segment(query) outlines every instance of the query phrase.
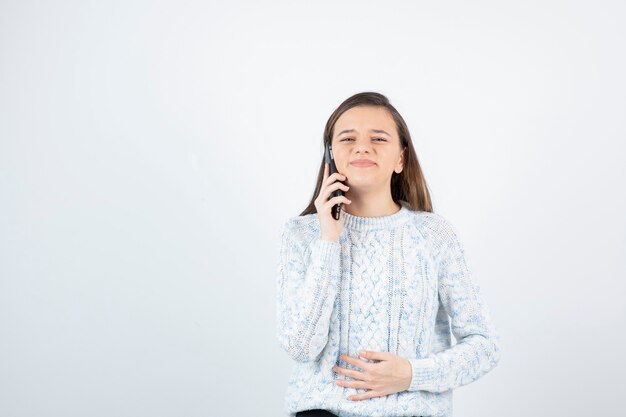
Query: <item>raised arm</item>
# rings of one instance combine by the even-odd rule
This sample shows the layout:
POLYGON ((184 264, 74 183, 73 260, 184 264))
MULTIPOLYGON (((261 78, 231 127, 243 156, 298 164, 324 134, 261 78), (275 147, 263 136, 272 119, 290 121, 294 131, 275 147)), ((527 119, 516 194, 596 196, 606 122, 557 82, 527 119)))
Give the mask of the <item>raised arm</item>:
POLYGON ((439 222, 435 230, 435 239, 440 239, 438 287, 440 301, 451 320, 451 330, 457 342, 454 346, 442 351, 431 354, 424 358, 409 358, 413 372, 409 391, 423 390, 434 392, 442 392, 473 382, 496 366, 500 357, 499 336, 492 321, 489 309, 483 299, 480 288, 467 265, 463 246, 454 227, 442 217, 436 215, 439 222))
POLYGON ((340 245, 338 241, 323 240, 319 237, 307 238, 302 229, 292 221, 288 221, 283 228, 279 260, 277 270, 276 316, 277 320, 277 336, 281 346, 293 360, 304 362, 316 360, 327 343, 331 316, 340 280, 340 245))

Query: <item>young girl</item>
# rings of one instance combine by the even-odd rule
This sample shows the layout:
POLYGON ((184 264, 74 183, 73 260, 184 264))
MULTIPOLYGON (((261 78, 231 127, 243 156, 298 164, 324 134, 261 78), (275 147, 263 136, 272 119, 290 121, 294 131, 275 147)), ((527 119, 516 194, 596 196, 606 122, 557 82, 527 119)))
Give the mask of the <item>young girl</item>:
POLYGON ((453 389, 474 381, 495 367, 500 359, 499 338, 480 290, 464 256, 464 248, 454 226, 442 216, 433 212, 429 193, 405 121, 384 95, 365 91, 344 101, 329 118, 324 133, 324 146, 331 145, 338 172, 330 175, 329 164, 321 163, 312 200, 303 213, 288 220, 283 227, 279 262, 277 268, 277 336, 281 346, 295 362, 286 390, 285 409, 290 417, 311 416, 334 416, 347 417, 452 416, 453 389), (339 221, 332 217, 331 208, 339 203, 341 208, 339 221), (342 190, 344 194, 330 198, 335 190, 342 190))

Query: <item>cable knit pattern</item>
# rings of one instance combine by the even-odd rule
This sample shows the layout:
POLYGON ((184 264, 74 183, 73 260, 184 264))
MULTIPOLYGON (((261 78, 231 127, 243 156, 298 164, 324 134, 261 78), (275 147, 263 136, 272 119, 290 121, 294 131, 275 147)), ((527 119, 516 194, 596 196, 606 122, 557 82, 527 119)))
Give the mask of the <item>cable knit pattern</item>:
POLYGON ((322 240, 317 214, 292 217, 283 225, 279 260, 277 265, 276 322, 277 337, 280 345, 295 362, 285 393, 285 411, 289 417, 294 417, 297 411, 319 408, 328 410, 342 417, 452 416, 453 389, 474 381, 495 367, 500 357, 499 338, 479 287, 468 266, 463 246, 453 225, 438 213, 411 210, 406 201, 401 201, 402 208, 394 214, 378 217, 357 217, 343 211, 345 217, 344 230, 336 242, 322 240), (354 380, 331 370, 334 365, 352 369, 359 369, 340 359, 339 355, 357 356, 360 349, 393 353, 407 359, 412 367, 412 378, 408 390, 386 396, 354 401, 346 399, 351 395, 364 393, 365 390, 338 386, 333 382, 338 379, 354 380))

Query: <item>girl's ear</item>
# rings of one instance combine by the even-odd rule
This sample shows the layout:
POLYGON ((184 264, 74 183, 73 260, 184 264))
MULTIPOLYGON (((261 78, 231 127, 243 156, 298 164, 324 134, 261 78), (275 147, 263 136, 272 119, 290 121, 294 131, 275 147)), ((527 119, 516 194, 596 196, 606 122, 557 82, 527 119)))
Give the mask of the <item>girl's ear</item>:
POLYGON ((406 148, 406 146, 401 153, 400 156, 397 166, 395 171, 399 174, 401 172, 402 172, 404 164, 404 159, 406 148), (399 167, 399 171, 397 170, 399 167))

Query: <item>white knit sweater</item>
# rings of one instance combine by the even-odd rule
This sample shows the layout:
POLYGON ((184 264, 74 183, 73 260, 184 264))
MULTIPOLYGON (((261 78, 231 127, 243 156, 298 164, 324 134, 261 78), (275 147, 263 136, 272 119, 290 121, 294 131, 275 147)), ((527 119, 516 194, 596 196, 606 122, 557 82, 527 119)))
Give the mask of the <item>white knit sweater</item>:
POLYGON ((291 417, 298 411, 319 408, 328 410, 342 417, 452 416, 453 389, 476 380, 496 366, 500 356, 499 338, 477 283, 465 259, 463 246, 454 227, 442 215, 424 211, 414 211, 402 200, 402 208, 394 214, 380 217, 358 217, 342 211, 345 220, 344 229, 337 242, 322 240, 317 214, 292 217, 284 224, 278 265, 276 302, 277 336, 281 346, 295 362, 285 395, 284 411, 291 417), (386 396, 353 401, 346 398, 366 391, 334 384, 337 378, 354 380, 330 369, 335 365, 351 369, 359 369, 338 358, 343 354, 356 357, 360 349, 393 353, 409 360, 412 367, 412 380, 408 390, 386 396), (452 345, 452 334, 457 342, 452 345))

